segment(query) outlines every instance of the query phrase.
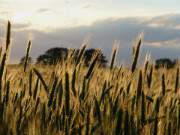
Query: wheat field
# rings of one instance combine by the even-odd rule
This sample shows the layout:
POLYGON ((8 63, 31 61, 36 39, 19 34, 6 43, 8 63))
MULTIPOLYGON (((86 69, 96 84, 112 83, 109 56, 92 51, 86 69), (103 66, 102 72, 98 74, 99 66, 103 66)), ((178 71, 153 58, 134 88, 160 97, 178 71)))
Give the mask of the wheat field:
POLYGON ((114 66, 117 50, 112 51, 112 56, 109 69, 101 67, 97 64, 98 52, 94 57, 89 67, 84 67, 82 63, 83 59, 83 54, 86 48, 86 44, 82 47, 75 62, 72 61, 73 52, 68 54, 68 59, 62 63, 54 66, 36 65, 29 65, 27 61, 31 46, 31 42, 27 43, 26 60, 23 66, 13 66, 8 64, 9 55, 10 55, 11 24, 8 21, 5 51, 0 50, 0 125, 0 134, 5 135, 51 135, 89 135, 93 134, 98 135, 154 135, 176 135, 180 134, 180 100, 179 77, 179 69, 178 65, 172 69, 161 68, 157 70, 147 59, 142 67, 137 67, 138 60, 142 39, 140 37, 137 43, 133 48, 133 60, 131 67, 127 68, 123 66, 119 67, 114 66))

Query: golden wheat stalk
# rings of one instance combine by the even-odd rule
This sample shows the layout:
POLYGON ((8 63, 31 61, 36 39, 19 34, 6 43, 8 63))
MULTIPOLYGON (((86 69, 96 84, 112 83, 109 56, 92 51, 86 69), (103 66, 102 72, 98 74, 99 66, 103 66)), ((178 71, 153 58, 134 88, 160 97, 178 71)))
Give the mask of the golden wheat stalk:
POLYGON ((24 72, 26 72, 27 65, 29 57, 29 54, 31 46, 31 41, 29 41, 28 44, 28 46, 26 50, 26 53, 24 67, 24 72))
POLYGON ((135 50, 133 52, 133 61, 131 69, 132 73, 133 73, 136 68, 137 63, 139 55, 141 43, 142 43, 142 34, 141 34, 137 43, 136 47, 134 48, 135 50))

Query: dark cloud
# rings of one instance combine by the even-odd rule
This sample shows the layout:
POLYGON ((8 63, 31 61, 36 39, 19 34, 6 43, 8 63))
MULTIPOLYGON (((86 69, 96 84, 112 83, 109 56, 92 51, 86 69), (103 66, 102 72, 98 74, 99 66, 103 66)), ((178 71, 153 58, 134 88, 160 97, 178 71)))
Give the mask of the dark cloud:
MULTIPOLYGON (((10 22, 12 23, 12 27, 11 25, 12 29, 12 31, 17 31, 17 33, 21 33, 19 32, 26 30, 24 29, 29 29, 31 27, 31 23, 16 23, 10 22)), ((0 19, 0 31, 1 29, 0 33, 0 37, 2 37, 2 34, 3 36, 6 32, 6 27, 8 26, 6 26, 8 22, 8 20, 5 21, 5 20, 0 19)), ((30 29, 29 31, 31 31, 30 29)))
POLYGON ((7 15, 13 13, 10 11, 0 11, 0 14, 3 15, 7 15))
POLYGON ((83 6, 82 9, 89 9, 93 7, 93 5, 89 4, 87 4, 83 6))
POLYGON ((46 8, 41 8, 36 11, 38 13, 44 13, 50 11, 50 9, 46 8))
POLYGON ((18 31, 22 29, 25 29, 31 26, 31 24, 29 23, 23 23, 21 24, 12 24, 13 31, 14 30, 18 30, 18 31))
POLYGON ((176 27, 180 25, 180 14, 166 14, 168 15, 163 15, 152 18, 150 20, 146 21, 145 20, 145 24, 152 26, 154 25, 156 27, 163 27, 176 28, 178 28, 176 27))
POLYGON ((150 19, 142 18, 137 18, 133 17, 116 19, 117 18, 109 18, 105 20, 95 22, 95 23, 90 26, 83 26, 72 28, 57 29, 48 33, 34 30, 28 30, 14 31, 13 34, 12 55, 12 60, 16 60, 25 54, 25 49, 27 44, 28 34, 32 33, 34 38, 31 52, 31 56, 35 58, 40 54, 44 52, 46 49, 57 46, 68 47, 74 47, 76 48, 81 46, 83 41, 86 37, 90 37, 90 47, 101 48, 107 57, 110 57, 113 43, 115 39, 116 40, 120 41, 118 60, 120 62, 124 61, 125 64, 130 63, 131 59, 131 49, 134 42, 139 33, 144 32, 144 39, 143 46, 141 52, 141 58, 142 60, 146 52, 151 52, 153 60, 160 57, 166 57, 175 58, 180 57, 180 39, 179 41, 180 33, 180 29, 176 26, 180 26, 180 14, 173 14, 171 15, 167 15, 156 17, 150 19), (167 19, 161 19, 165 17, 167 19))
POLYGON ((70 2, 71 1, 67 0, 65 2, 65 4, 70 4, 70 2))
POLYGON ((146 42, 144 43, 150 46, 159 47, 172 47, 176 46, 180 43, 180 39, 178 38, 176 39, 169 40, 159 41, 152 41, 146 42))

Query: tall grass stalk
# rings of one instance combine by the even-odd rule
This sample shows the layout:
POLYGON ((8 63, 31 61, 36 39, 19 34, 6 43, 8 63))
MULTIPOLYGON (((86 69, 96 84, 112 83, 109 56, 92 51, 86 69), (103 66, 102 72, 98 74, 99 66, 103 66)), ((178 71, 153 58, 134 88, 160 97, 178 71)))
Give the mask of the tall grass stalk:
POLYGON ((27 47, 25 59, 24 68, 24 72, 26 72, 26 70, 28 62, 29 54, 31 46, 31 41, 28 42, 28 47, 27 47))

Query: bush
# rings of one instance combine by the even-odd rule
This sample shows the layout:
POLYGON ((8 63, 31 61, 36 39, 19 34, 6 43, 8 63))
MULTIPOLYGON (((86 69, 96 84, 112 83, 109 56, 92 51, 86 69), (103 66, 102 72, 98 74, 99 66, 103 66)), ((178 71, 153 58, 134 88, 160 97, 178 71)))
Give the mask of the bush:
POLYGON ((173 68, 176 64, 177 63, 176 60, 172 61, 170 59, 166 58, 160 58, 162 59, 157 59, 155 62, 155 68, 157 68, 164 67, 170 69, 168 68, 173 68))

